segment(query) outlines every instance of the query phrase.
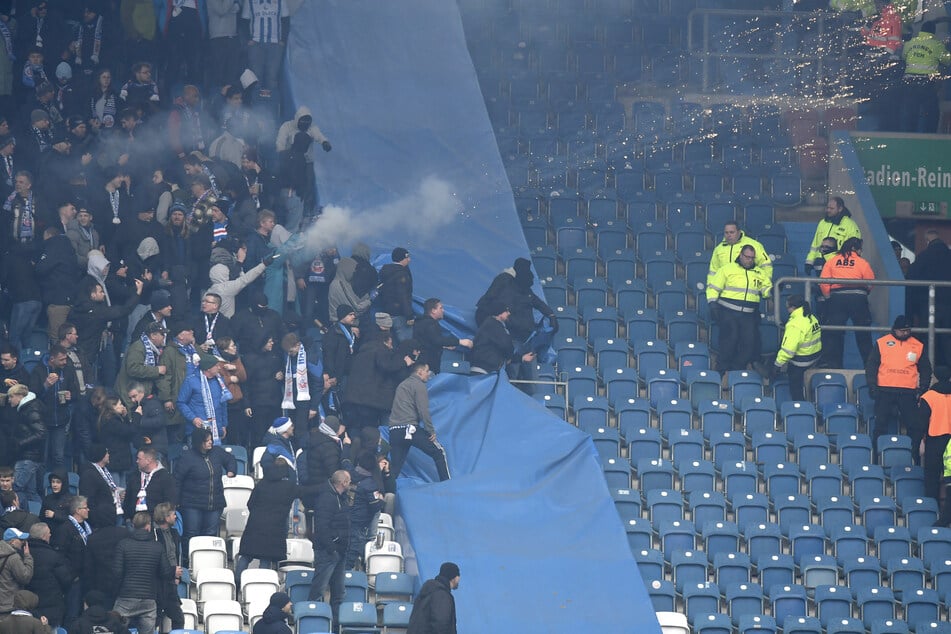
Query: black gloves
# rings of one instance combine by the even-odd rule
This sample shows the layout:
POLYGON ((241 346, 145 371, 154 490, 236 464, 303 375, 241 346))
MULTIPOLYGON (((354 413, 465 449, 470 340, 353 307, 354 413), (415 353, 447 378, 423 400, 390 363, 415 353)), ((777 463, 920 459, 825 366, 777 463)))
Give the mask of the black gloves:
POLYGON ((280 258, 280 254, 272 254, 267 256, 263 260, 264 266, 269 266, 275 261, 280 258))
POLYGON ((553 334, 557 333, 559 330, 559 324, 555 315, 553 314, 548 316, 549 323, 553 334))
POLYGON ((322 149, 326 152, 330 152, 332 148, 332 146, 329 141, 324 140, 321 145, 322 149))
POLYGON ((713 301, 708 304, 711 319, 717 323, 720 319, 720 307, 717 301, 713 301))

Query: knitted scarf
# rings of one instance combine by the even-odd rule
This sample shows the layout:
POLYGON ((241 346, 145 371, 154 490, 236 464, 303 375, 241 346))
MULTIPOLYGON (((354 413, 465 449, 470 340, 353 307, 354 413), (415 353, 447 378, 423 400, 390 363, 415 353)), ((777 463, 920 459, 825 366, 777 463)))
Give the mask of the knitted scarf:
POLYGON ((100 14, 96 19, 94 23, 82 23, 78 25, 77 32, 76 48, 77 54, 77 63, 82 64, 82 60, 85 32, 90 31, 93 38, 93 46, 90 55, 98 58, 100 54, 103 31, 103 19, 100 14))
POLYGON ((287 354, 284 378, 285 383, 284 390, 284 396, 281 406, 283 410, 296 409, 294 402, 294 387, 296 383, 298 401, 309 401, 311 397, 310 395, 308 377, 306 353, 301 343, 296 360, 296 369, 292 364, 291 356, 287 354))
POLYGON ((201 387, 201 392, 205 413, 205 421, 203 426, 211 432, 214 446, 220 445, 221 443, 218 431, 217 420, 215 409, 215 404, 208 379, 204 373, 199 371, 199 379, 201 387))
POLYGON ((0 37, 2 37, 5 49, 8 57, 11 63, 15 62, 15 57, 13 49, 13 43, 12 34, 6 22, 0 20, 0 37))
POLYGON ((327 425, 322 418, 320 424, 318 428, 321 433, 335 440, 342 449, 342 441, 336 432, 327 425))
POLYGON ((144 365, 151 367, 155 367, 157 364, 157 360, 161 352, 151 341, 145 332, 143 332, 140 337, 145 350, 145 356, 144 365))
POLYGON ((84 521, 81 525, 72 515, 69 515, 68 518, 73 525, 79 534, 84 544, 86 544, 88 538, 92 531, 88 523, 84 521))
POLYGON ((207 165, 203 164, 202 169, 203 172, 208 178, 211 186, 211 190, 214 194, 216 198, 221 198, 221 191, 218 184, 217 179, 211 169, 207 165))

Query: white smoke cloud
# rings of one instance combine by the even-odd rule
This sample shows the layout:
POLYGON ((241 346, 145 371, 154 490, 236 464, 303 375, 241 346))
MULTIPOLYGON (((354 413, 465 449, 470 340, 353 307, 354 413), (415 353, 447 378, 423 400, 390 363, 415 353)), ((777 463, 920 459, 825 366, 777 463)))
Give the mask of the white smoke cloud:
POLYGON ((416 240, 424 240, 438 230, 453 222, 462 213, 463 205, 449 183, 439 178, 430 176, 424 179, 414 193, 387 204, 365 210, 359 210, 333 205, 326 205, 317 220, 304 234, 306 248, 318 251, 334 245, 351 245, 357 242, 385 239, 388 233, 398 229, 402 235, 407 235, 416 240))

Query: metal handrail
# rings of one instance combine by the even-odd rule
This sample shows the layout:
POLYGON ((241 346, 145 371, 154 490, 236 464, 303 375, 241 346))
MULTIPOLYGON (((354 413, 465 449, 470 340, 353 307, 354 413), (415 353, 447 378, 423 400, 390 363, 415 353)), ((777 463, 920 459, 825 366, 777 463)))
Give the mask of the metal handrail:
MULTIPOLYGON (((919 327, 911 329, 913 333, 928 333, 928 354, 933 364, 935 352, 935 335, 940 334, 951 334, 951 328, 938 328, 935 324, 935 291, 937 287, 951 288, 951 282, 933 280, 929 281, 909 280, 861 280, 842 278, 824 278, 788 276, 780 278, 773 283, 773 298, 779 297, 779 288, 783 283, 796 282, 805 284, 804 297, 808 300, 812 295, 812 284, 839 284, 881 286, 928 287, 928 326, 924 328, 919 327)), ((891 326, 842 326, 821 324, 822 329, 832 331, 873 332, 891 331, 891 326)), ((775 321, 780 331, 780 340, 783 327, 780 316, 781 304, 774 299, 773 310, 775 321)))

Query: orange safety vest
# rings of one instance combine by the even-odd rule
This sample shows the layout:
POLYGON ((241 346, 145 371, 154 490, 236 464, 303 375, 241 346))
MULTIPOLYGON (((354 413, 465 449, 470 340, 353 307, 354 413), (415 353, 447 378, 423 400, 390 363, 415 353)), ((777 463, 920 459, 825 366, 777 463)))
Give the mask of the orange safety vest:
POLYGON ((931 415, 928 430, 928 436, 934 436, 951 435, 951 395, 937 392, 932 389, 924 393, 921 398, 927 402, 931 410, 931 415))
MULTIPOLYGON (((860 256, 854 253, 848 256, 837 253, 826 261, 821 273, 821 278, 834 278, 864 280, 875 280, 874 273, 866 260, 860 256)), ((833 292, 843 292, 867 295, 870 289, 869 285, 861 284, 837 284, 820 284, 821 291, 826 298, 833 292)))
POLYGON ((890 334, 880 338, 877 342, 881 359, 878 372, 878 387, 917 389, 919 382, 919 375, 917 364, 921 357, 923 350, 923 344, 913 336, 902 342, 890 334))

